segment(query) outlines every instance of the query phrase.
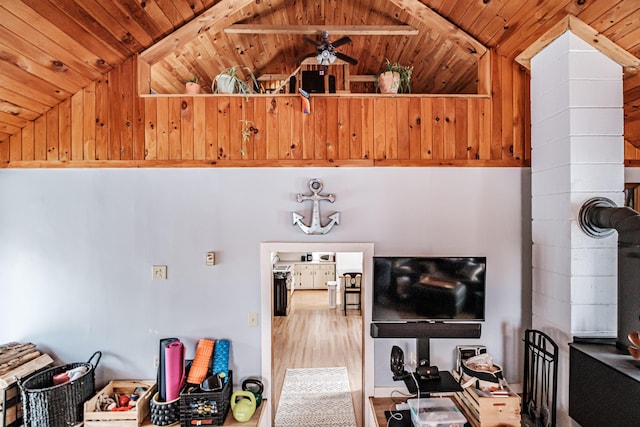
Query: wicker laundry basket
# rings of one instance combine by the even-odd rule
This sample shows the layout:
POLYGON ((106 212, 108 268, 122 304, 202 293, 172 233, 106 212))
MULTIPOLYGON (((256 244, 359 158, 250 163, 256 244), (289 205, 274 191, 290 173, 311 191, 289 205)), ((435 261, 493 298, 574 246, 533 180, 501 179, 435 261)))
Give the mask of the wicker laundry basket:
POLYGON ((91 357, 87 363, 73 363, 51 368, 35 373, 19 383, 22 397, 25 427, 68 427, 82 422, 83 414, 83 404, 92 397, 95 392, 95 370, 101 358, 101 352, 97 351, 91 357), (72 381, 63 384, 53 385, 53 377, 59 374, 84 365, 88 370, 82 376, 72 381), (95 358, 95 363, 91 362, 95 358))

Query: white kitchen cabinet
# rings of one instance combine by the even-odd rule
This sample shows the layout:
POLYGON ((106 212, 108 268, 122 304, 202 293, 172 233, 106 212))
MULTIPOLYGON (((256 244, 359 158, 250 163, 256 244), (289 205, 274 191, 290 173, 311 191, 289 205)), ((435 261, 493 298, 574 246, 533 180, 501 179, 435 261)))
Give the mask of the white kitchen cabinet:
POLYGON ((293 283, 294 282, 295 289, 327 289, 327 281, 335 281, 335 264, 328 264, 306 263, 304 264, 296 264, 294 267, 293 283))
POLYGON ((300 289, 314 289, 314 281, 315 271, 311 265, 300 265, 299 268, 300 273, 299 275, 300 289))

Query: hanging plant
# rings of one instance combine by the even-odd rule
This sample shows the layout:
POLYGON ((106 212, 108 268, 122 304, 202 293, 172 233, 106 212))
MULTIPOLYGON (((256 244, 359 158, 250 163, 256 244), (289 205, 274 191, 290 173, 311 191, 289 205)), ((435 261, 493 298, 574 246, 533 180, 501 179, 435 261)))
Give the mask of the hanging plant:
POLYGON ((240 152, 243 157, 246 155, 246 145, 252 135, 257 133, 259 131, 255 127, 253 122, 246 119, 240 120, 242 126, 241 130, 242 140, 242 144, 240 152))

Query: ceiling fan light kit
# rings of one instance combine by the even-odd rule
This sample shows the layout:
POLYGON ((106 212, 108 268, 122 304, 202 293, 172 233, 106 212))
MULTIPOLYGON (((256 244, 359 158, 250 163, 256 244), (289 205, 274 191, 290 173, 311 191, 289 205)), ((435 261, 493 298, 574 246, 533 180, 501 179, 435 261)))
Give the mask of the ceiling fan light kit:
POLYGON ((316 57, 316 62, 317 60, 318 64, 326 66, 334 63, 336 59, 336 54, 332 51, 326 50, 321 51, 316 57))

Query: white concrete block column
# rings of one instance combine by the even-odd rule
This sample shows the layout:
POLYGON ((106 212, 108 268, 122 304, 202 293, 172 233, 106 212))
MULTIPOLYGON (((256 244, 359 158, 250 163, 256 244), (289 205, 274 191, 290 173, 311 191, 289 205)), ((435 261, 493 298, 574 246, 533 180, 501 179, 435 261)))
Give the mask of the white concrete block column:
POLYGON ((561 348, 558 394, 558 425, 568 425, 568 344, 574 336, 616 336, 616 307, 617 235, 602 239, 592 239, 581 231, 577 222, 578 211, 585 201, 596 196, 607 197, 619 205, 623 203, 624 167, 622 67, 571 32, 566 32, 531 59, 532 170, 532 326, 549 334, 561 348))

